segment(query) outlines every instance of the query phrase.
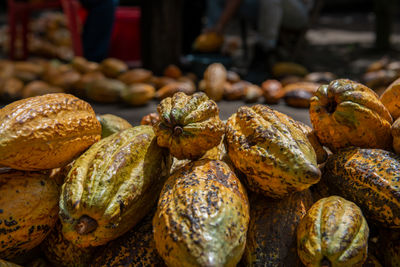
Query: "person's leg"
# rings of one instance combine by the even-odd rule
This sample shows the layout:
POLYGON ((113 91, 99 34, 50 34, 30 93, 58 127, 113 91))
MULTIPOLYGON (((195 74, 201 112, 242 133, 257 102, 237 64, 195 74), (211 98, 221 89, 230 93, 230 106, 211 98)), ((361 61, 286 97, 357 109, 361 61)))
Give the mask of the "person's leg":
POLYGON ((88 9, 88 15, 83 30, 83 35, 82 37, 84 56, 89 60, 98 62, 107 57, 111 36, 114 23, 116 6, 117 8, 119 1, 117 0, 82 0, 82 4, 88 9))
POLYGON ((307 27, 308 23, 309 8, 307 4, 300 0, 282 0, 282 8, 283 12, 282 19, 282 25, 283 27, 296 30, 297 29, 301 29, 307 27))
POLYGON ((224 8, 225 4, 225 0, 207 0, 206 12, 207 22, 206 26, 207 28, 211 28, 215 26, 224 8))
POLYGON ((278 39, 279 31, 282 21, 283 12, 282 7, 282 0, 259 0, 258 26, 259 42, 260 47, 266 52, 275 48, 278 39))
POLYGON ((259 4, 260 0, 243 0, 238 12, 239 17, 252 25, 252 26, 257 25, 258 21, 257 22, 258 17, 257 15, 259 12, 259 4))

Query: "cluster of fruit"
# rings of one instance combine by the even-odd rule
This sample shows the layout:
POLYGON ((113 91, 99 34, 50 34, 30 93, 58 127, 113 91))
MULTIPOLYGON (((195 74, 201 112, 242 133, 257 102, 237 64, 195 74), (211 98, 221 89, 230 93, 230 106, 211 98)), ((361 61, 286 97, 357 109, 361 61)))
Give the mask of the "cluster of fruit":
MULTIPOLYGON (((30 55, 31 55, 49 58, 57 58, 63 60, 70 61, 74 55, 72 48, 71 38, 70 33, 67 27, 66 20, 64 14, 60 12, 43 12, 29 24, 29 35, 25 38, 28 38, 28 50, 30 55)), ((6 55, 9 51, 9 30, 8 25, 5 25, 0 28, 0 50, 1 48, 6 55)), ((17 38, 15 46, 16 46, 16 52, 22 52, 22 39, 17 38)), ((45 2, 43 0, 29 0, 33 3, 45 2)))
POLYGON ((226 122, 220 121, 218 104, 201 92, 190 95, 180 92, 162 100, 155 113, 142 119, 143 125, 134 127, 122 119, 111 115, 97 117, 88 103, 69 94, 50 94, 17 101, 0 110, 0 164, 5 166, 0 173, 0 259, 23 262, 28 252, 39 247, 48 261, 55 266, 232 266, 239 264, 251 266, 370 266, 400 266, 399 230, 400 226, 400 157, 392 151, 399 152, 400 135, 398 115, 400 80, 388 87, 381 100, 370 88, 350 80, 338 79, 320 87, 310 101, 311 128, 265 105, 242 106, 226 122))
POLYGON ((157 77, 153 75, 151 71, 142 68, 138 68, 129 70, 127 65, 123 62, 117 59, 111 58, 106 59, 100 63, 92 62, 80 57, 76 57, 68 64, 63 64, 57 60, 49 61, 41 59, 23 62, 15 62, 4 60, 0 62, 0 99, 7 101, 53 93, 69 93, 79 97, 102 103, 118 103, 120 100, 132 106, 143 105, 155 97, 161 99, 171 95, 178 91, 182 91, 192 95, 196 89, 194 82, 196 78, 190 74, 183 76, 180 69, 172 65, 167 67, 163 77, 157 77))
POLYGON ((70 63, 64 64, 57 60, 50 61, 39 59, 24 62, 20 61, 16 62, 5 60, 0 61, 0 99, 7 101, 53 93, 69 93, 78 97, 101 103, 117 103, 121 101, 133 106, 139 106, 144 105, 154 98, 161 100, 172 95, 178 91, 190 95, 198 91, 204 91, 213 101, 228 100, 243 100, 249 103, 259 102, 261 98, 268 104, 277 104, 282 98, 289 106, 308 108, 312 96, 320 85, 331 81, 336 78, 334 74, 328 72, 322 73, 318 72, 310 73, 302 66, 294 63, 284 62, 278 63, 274 66, 273 73, 280 80, 266 80, 260 86, 241 79, 237 73, 227 70, 222 64, 216 63, 209 65, 205 71, 203 79, 197 84, 197 76, 191 72, 184 75, 181 69, 174 65, 170 65, 165 68, 162 76, 156 76, 149 70, 141 68, 129 69, 125 63, 117 59, 111 58, 106 59, 100 63, 91 62, 81 57, 75 57, 70 63))

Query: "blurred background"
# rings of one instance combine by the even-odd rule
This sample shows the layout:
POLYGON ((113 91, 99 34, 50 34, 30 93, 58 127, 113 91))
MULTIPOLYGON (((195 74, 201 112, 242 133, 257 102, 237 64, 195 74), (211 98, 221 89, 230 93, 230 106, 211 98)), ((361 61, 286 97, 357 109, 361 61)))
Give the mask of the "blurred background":
MULTIPOLYGON (((274 104, 275 108, 309 124, 307 106, 309 98, 319 85, 335 78, 348 78, 364 83, 380 94, 386 87, 400 76, 400 10, 398 0, 287 0, 277 1, 269 0, 218 1, 150 0, 145 1, 115 0, 9 0, 0 2, 0 44, 1 70, 0 95, 3 105, 19 98, 50 91, 37 89, 37 83, 35 93, 21 93, 29 83, 39 80, 64 92, 74 93, 92 103, 98 113, 112 113, 123 116, 133 123, 138 123, 143 115, 155 111, 157 103, 163 98, 177 91, 194 92, 202 89, 201 83, 204 79, 204 73, 211 63, 222 63, 228 75, 224 90, 224 99, 219 103, 224 120, 241 105, 249 103, 261 103, 274 104), (154 88, 131 89, 130 102, 117 97, 115 101, 108 101, 87 95, 87 83, 81 84, 85 71, 77 69, 73 63, 77 56, 87 59, 89 63, 101 63, 107 58, 119 59, 125 65, 118 74, 134 69, 151 73, 148 79, 126 78, 104 72, 99 77, 121 81, 128 87, 136 83, 146 83, 154 88), (284 95, 293 88, 286 89, 274 100, 269 100, 268 80, 277 80, 282 88, 295 82, 310 82, 315 83, 292 86, 298 91, 307 91, 293 96, 301 99, 290 104, 291 98, 284 95), (55 82, 48 78, 54 76, 49 69, 48 64, 59 69, 53 73, 70 73, 74 69, 76 81, 64 82, 55 82), (17 74, 19 69, 29 73, 29 67, 25 66, 20 62, 29 62, 44 67, 33 76, 17 74), (190 90, 178 83, 183 81, 192 81, 190 90), (175 88, 163 88, 168 82, 175 82, 175 88), (13 70, 3 66, 17 63, 13 70), (245 89, 252 84, 255 88, 245 89), (238 85, 238 81, 246 82, 238 85), (236 75, 240 78, 231 78, 236 75)), ((110 93, 102 88, 95 92, 106 96, 110 93)))

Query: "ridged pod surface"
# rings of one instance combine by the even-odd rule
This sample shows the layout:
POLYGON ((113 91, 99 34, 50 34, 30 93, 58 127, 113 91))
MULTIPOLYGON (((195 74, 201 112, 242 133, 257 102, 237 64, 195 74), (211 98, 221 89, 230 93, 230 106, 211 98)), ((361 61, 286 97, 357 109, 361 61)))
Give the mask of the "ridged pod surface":
POLYGON ((253 191, 259 192, 267 196, 275 198, 282 198, 291 193, 304 190, 308 188, 319 181, 321 173, 317 165, 316 155, 312 146, 297 122, 286 115, 262 105, 256 105, 252 107, 240 107, 239 110, 228 119, 226 135, 228 152, 229 156, 236 167, 247 176, 248 186, 253 191))
POLYGON ((63 237, 62 232, 62 226, 59 221, 54 228, 46 238, 41 244, 40 247, 42 251, 45 255, 48 261, 55 266, 59 267, 86 267, 90 261, 96 248, 92 247, 84 248, 80 248, 75 246, 70 242, 63 237))
POLYGON ((320 267, 324 266, 335 267, 342 267, 361 266, 367 257, 369 229, 366 221, 359 207, 353 203, 337 196, 330 197, 321 199, 314 204, 300 222, 298 226, 297 233, 298 254, 303 264, 309 267, 320 267))
POLYGON ((47 95, 29 98, 11 103, 0 110, 0 164, 16 169, 23 170, 39 170, 57 168, 65 165, 94 143, 100 139, 101 127, 91 106, 86 102, 68 94, 49 94, 47 95))
POLYGON ((157 142, 159 146, 169 148, 171 154, 178 159, 195 159, 201 157, 206 151, 219 144, 224 133, 225 129, 223 122, 219 119, 219 109, 215 102, 211 100, 203 93, 197 93, 191 96, 181 93, 176 93, 172 97, 162 100, 157 109, 160 116, 160 121, 153 127, 157 136, 157 142))
POLYGON ((372 148, 391 149, 392 144, 392 140, 390 131, 392 120, 390 113, 380 101, 376 93, 369 88, 359 83, 345 79, 333 80, 329 85, 321 85, 311 100, 310 107, 310 118, 314 129, 318 137, 322 144, 327 146, 333 151, 350 146, 355 146, 367 148, 372 148))
POLYGON ((205 159, 189 163, 169 177, 162 190, 158 204, 158 208, 153 220, 154 236, 157 250, 168 266, 236 266, 240 259, 244 249, 249 220, 249 206, 245 190, 239 180, 224 162, 205 159))
POLYGON ((337 194, 357 204, 363 211, 366 217, 377 221, 383 226, 393 228, 400 228, 400 156, 393 153, 378 149, 349 148, 341 151, 329 157, 326 163, 323 174, 323 180, 328 186, 331 193, 337 194))
POLYGON ((103 249, 99 250, 93 262, 90 266, 93 267, 126 266, 136 267, 149 266, 165 266, 165 265, 162 259, 158 254, 155 245, 153 234, 152 217, 153 219, 154 212, 150 212, 141 222, 123 236, 107 244, 103 249))
POLYGON ((53 179, 50 179, 48 173, 36 172, 25 172, 8 169, 1 169, 0 175, 0 258, 5 259, 11 259, 20 256, 40 244, 53 227, 57 221, 59 192, 59 188, 53 179))
POLYGON ((151 126, 137 126, 113 135, 99 141, 76 160, 62 188, 60 203, 60 216, 63 226, 63 233, 67 240, 80 247, 97 246, 102 245, 122 235, 139 222, 150 210, 155 203, 164 181, 168 174, 163 172, 168 169, 165 165, 165 150, 157 146, 155 136, 151 126))
POLYGON ((113 134, 124 130, 133 127, 129 122, 122 118, 118 116, 111 114, 105 114, 97 116, 97 117, 101 125, 102 130, 101 135, 102 139, 109 136, 113 134))
POLYGON ((308 189, 291 195, 285 199, 279 200, 270 199, 258 194, 254 194, 250 196, 250 221, 245 251, 242 262, 247 266, 264 266, 277 267, 288 266, 293 267, 302 265, 297 253, 296 233, 297 225, 306 213, 313 203, 311 193, 308 189))

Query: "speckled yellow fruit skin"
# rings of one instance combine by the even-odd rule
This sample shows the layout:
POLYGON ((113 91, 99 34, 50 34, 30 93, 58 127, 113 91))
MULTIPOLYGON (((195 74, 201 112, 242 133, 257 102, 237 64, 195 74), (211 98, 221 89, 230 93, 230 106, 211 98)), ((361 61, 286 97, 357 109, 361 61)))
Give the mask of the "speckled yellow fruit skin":
POLYGON ((202 156, 208 150, 219 144, 226 128, 219 117, 219 109, 216 103, 208 98, 204 93, 197 93, 191 96, 185 94, 180 92, 173 95, 173 97, 167 98, 161 101, 157 108, 160 118, 159 122, 153 127, 157 136, 157 142, 159 146, 169 148, 171 154, 178 159, 196 159, 202 156))
POLYGON ((31 249, 39 245, 56 223, 58 216, 58 210, 59 188, 53 179, 50 179, 48 173, 36 172, 25 172, 8 169, 1 169, 0 175, 0 258, 5 259, 11 259, 22 255, 31 249))
POLYGON ((291 195, 281 200, 276 200, 257 194, 250 195, 250 221, 245 251, 243 259, 244 266, 268 266, 272 267, 291 266, 289 267, 303 266, 297 254, 296 231, 298 224, 312 204, 312 196, 310 190, 305 190, 291 195))
POLYGON ((102 132, 101 133, 101 137, 104 138, 109 136, 113 134, 124 130, 133 127, 129 122, 122 118, 112 114, 105 114, 97 116, 97 117, 101 125, 102 132))
POLYGON ((329 262, 331 267, 352 267, 361 266, 367 257, 369 229, 366 221, 359 207, 353 203, 337 196, 330 197, 321 199, 314 204, 300 222, 297 231, 297 242, 298 254, 303 264, 309 267, 321 267, 325 261, 329 262))
POLYGON ((229 118, 227 124, 226 138, 229 157, 237 168, 247 176, 248 186, 253 191, 259 192, 267 196, 275 198, 282 198, 291 193, 304 190, 308 188, 319 181, 321 173, 317 165, 316 155, 312 146, 297 122, 289 117, 266 106, 260 105, 256 105, 252 107, 240 107, 238 111, 229 118))
POLYGON ((158 208, 153 220, 153 230, 157 250, 168 266, 236 266, 242 255, 245 245, 249 219, 249 206, 246 192, 239 180, 224 162, 205 159, 193 162, 184 166, 169 177, 162 190, 158 204, 158 208))
POLYGON ((45 255, 48 261, 54 265, 52 266, 67 267, 87 267, 96 249, 95 247, 81 248, 75 246, 70 242, 63 237, 62 232, 62 226, 59 221, 54 228, 46 238, 40 245, 41 250, 45 255))
POLYGON ((355 203, 360 207, 367 218, 377 221, 384 227, 395 228, 400 228, 400 156, 393 153, 378 149, 349 148, 331 156, 326 163, 323 173, 323 180, 327 185, 331 193, 338 194, 355 203))
POLYGON ((322 85, 311 100, 310 107, 310 118, 314 129, 321 143, 334 151, 344 147, 355 146, 366 148, 372 148, 391 149, 392 141, 390 130, 393 121, 389 112, 380 101, 376 93, 369 88, 359 83, 345 79, 333 80, 329 85, 322 85))
POLYGON ((100 139, 101 127, 92 108, 88 103, 68 94, 49 94, 47 95, 29 98, 11 103, 0 110, 0 164, 16 169, 23 170, 39 170, 57 168, 65 165, 94 143, 100 139))
POLYGON ((157 145, 155 136, 151 126, 144 125, 130 128, 101 140, 95 144, 76 160, 62 188, 60 203, 60 216, 63 227, 63 233, 66 239, 70 241, 75 245, 80 247, 97 246, 102 245, 122 235, 139 222, 150 210, 156 201, 156 197, 159 193, 168 174, 165 162, 166 151, 157 145), (79 234, 76 227, 80 220, 85 214, 97 222, 97 227, 89 233, 79 234))
POLYGON ((97 252, 95 258, 90 266, 95 267, 123 266, 140 267, 149 266, 158 267, 165 266, 165 265, 162 259, 158 254, 155 245, 153 233, 152 219, 154 215, 154 212, 150 212, 141 222, 123 236, 109 243, 102 249, 97 252))

